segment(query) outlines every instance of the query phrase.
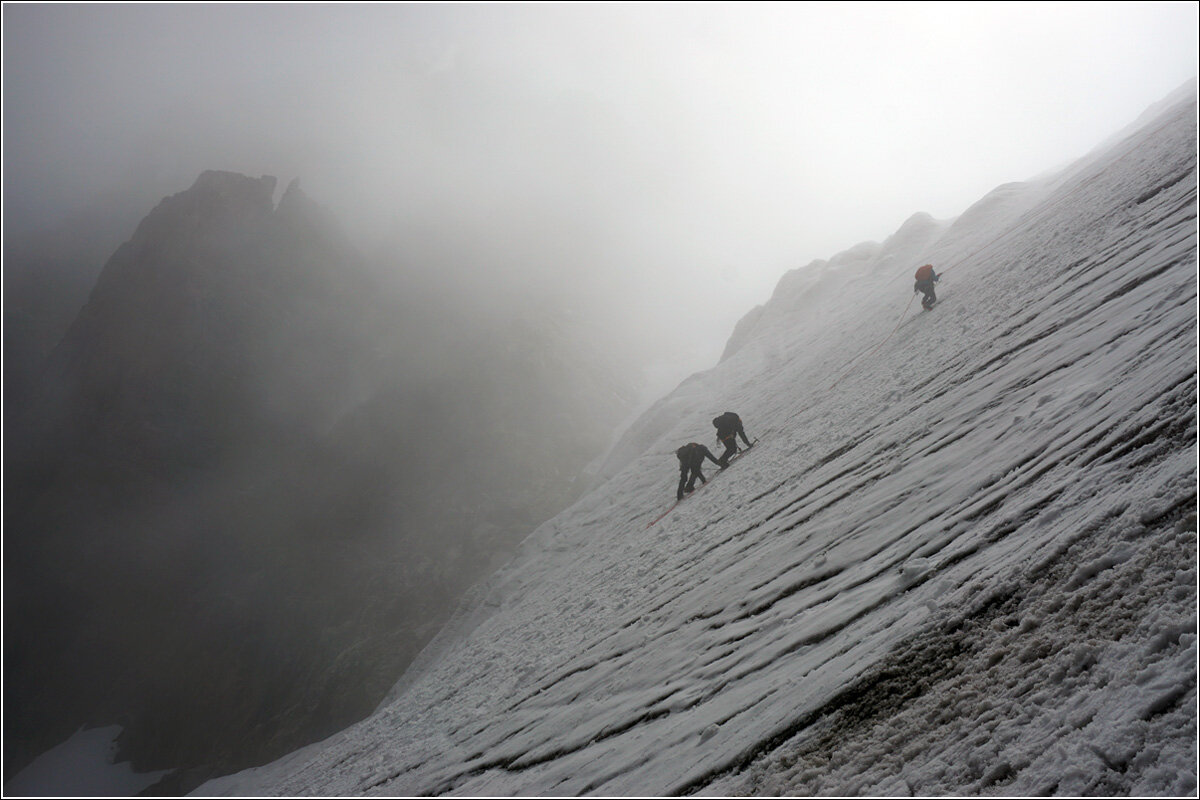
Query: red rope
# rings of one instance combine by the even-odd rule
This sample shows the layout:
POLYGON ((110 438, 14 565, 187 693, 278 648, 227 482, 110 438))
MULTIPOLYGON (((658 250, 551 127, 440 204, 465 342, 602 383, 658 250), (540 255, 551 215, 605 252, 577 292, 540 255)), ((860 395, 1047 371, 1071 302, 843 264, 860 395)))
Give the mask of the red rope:
POLYGON ((666 516, 681 502, 677 500, 674 504, 660 515, 650 522, 646 527, 648 529, 666 516))

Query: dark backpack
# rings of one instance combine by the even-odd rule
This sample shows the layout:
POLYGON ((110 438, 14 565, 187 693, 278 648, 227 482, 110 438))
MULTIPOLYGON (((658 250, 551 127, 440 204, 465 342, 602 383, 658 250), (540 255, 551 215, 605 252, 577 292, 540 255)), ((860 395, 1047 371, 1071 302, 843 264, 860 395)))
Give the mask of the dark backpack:
POLYGON ((712 424, 717 429, 718 435, 725 435, 736 432, 740 426, 740 419, 736 413, 727 411, 723 414, 713 419, 712 424))
POLYGON ((740 421, 738 415, 731 411, 727 411, 712 420, 712 424, 717 428, 728 427, 736 428, 740 421))

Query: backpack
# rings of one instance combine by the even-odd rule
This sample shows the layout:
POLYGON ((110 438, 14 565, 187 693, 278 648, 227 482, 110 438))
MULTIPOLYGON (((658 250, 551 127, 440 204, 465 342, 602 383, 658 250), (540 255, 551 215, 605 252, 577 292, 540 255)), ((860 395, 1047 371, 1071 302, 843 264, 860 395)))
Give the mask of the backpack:
POLYGON ((740 418, 733 412, 728 411, 723 414, 713 419, 712 423, 715 428, 721 429, 723 426, 727 428, 736 428, 740 422, 740 418))
POLYGON ((934 279, 935 275, 933 268, 929 263, 920 267, 916 270, 915 277, 916 281, 924 281, 934 279))
POLYGON ((736 434, 741 427, 741 422, 739 417, 733 412, 725 412, 725 413, 713 419, 713 424, 716 429, 718 439, 723 441, 736 434))

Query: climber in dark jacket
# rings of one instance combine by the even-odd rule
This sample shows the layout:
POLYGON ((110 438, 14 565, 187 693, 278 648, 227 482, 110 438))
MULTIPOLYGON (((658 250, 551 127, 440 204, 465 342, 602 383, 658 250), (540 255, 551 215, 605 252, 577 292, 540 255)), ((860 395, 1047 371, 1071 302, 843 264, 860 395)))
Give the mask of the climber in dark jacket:
POLYGON ((716 429, 717 440, 726 447, 725 451, 717 462, 722 469, 726 467, 733 455, 739 451, 736 439, 740 435, 748 450, 752 445, 745 434, 742 422, 739 416, 733 412, 728 411, 713 419, 712 423, 716 429))
POLYGON ((682 500, 685 493, 693 491, 695 487, 695 482, 698 477, 703 484, 707 482, 701 471, 705 458, 716 464, 720 464, 710 451, 704 445, 692 442, 681 447, 676 452, 680 467, 680 479, 677 491, 677 500, 682 500))
POLYGON ((915 276, 914 293, 923 292, 922 306, 927 310, 933 307, 937 300, 934 288, 934 284, 940 280, 940 276, 936 274, 931 264, 926 264, 917 269, 915 276))

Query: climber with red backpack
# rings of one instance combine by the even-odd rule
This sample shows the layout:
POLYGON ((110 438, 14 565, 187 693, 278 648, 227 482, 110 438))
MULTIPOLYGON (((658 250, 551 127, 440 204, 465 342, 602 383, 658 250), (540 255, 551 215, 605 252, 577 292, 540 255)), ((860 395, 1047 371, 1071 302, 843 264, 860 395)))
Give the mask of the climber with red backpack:
POLYGON ((915 278, 914 293, 919 292, 923 293, 922 305, 925 310, 929 310, 938 301, 934 289, 934 284, 940 280, 940 277, 929 263, 916 269, 915 278))

